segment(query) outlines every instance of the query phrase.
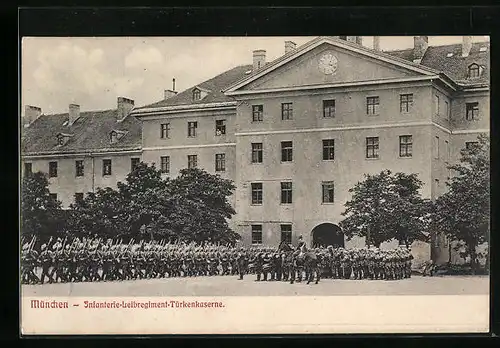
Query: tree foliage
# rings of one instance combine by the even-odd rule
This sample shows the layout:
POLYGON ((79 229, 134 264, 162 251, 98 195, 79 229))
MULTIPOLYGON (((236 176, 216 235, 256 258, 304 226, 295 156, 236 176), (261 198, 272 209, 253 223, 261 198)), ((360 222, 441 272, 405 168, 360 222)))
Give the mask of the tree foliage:
POLYGON ((447 183, 449 190, 435 201, 433 212, 433 221, 441 231, 445 233, 450 240, 464 242, 466 247, 466 253, 470 258, 474 269, 476 265, 476 246, 489 241, 490 225, 490 142, 487 135, 481 134, 477 142, 468 148, 462 148, 460 162, 449 167, 455 174, 447 183))
POLYGON ((375 175, 365 175, 364 179, 348 191, 352 194, 351 200, 345 203, 346 210, 341 214, 346 217, 340 224, 346 236, 350 239, 355 235, 367 237, 367 244, 378 246, 385 241, 396 239, 408 246, 415 240, 427 240, 427 231, 429 223, 429 201, 420 197, 419 189, 422 185, 416 174, 393 173, 389 170, 385 170, 375 175))
POLYGON ((194 241, 199 242, 207 240, 227 244, 234 244, 239 236, 228 227, 228 220, 236 213, 227 200, 235 188, 232 182, 199 169, 182 169, 180 175, 174 179, 162 178, 161 171, 154 166, 141 163, 126 178, 125 182, 118 184, 116 190, 109 188, 97 190, 95 194, 89 194, 83 201, 72 206, 73 210, 71 231, 75 234, 98 235, 105 237, 118 237, 124 240, 135 239, 164 239, 170 241, 194 241))
POLYGON ((48 179, 44 173, 40 172, 35 172, 23 178, 21 189, 21 232, 24 237, 29 238, 37 236, 38 240, 44 240, 49 236, 55 236, 61 233, 64 227, 63 223, 61 207, 61 202, 55 199, 50 196, 48 179))

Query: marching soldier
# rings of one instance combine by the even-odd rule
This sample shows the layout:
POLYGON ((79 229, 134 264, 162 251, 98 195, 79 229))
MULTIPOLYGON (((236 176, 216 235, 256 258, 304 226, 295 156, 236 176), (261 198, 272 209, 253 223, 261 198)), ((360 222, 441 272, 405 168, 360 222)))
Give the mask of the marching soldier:
POLYGON ((263 275, 263 280, 266 281, 268 280, 268 274, 273 272, 273 261, 272 257, 270 253, 265 253, 263 259, 262 271, 263 275))
POLYGON ((41 284, 44 284, 45 280, 45 277, 47 277, 49 283, 53 283, 53 278, 52 280, 50 269, 52 262, 52 253, 48 248, 46 244, 41 245, 41 252, 39 257, 41 265, 42 271, 40 279, 41 284))
POLYGON ((257 253, 253 261, 255 272, 257 276, 256 282, 261 280, 261 276, 263 272, 263 254, 259 252, 260 253, 257 253))
POLYGON ((237 265, 239 277, 238 279, 241 280, 243 280, 244 275, 246 272, 247 265, 247 261, 248 261, 243 248, 241 248, 240 251, 237 256, 237 265))

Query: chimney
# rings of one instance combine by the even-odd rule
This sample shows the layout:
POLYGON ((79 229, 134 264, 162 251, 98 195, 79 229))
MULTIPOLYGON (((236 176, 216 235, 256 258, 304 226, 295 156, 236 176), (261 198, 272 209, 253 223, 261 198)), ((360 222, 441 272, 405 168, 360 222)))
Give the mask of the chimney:
POLYGON ((118 97, 117 101, 117 105, 118 115, 117 114, 118 122, 122 120, 130 113, 134 106, 134 100, 129 99, 124 97, 118 97))
POLYGON ((381 51, 380 44, 380 37, 378 36, 374 36, 373 41, 373 49, 376 51, 381 51))
POLYGON ((360 36, 347 36, 346 39, 346 41, 351 42, 362 45, 362 37, 360 36))
POLYGON ((176 95, 177 93, 176 91, 170 90, 164 90, 164 100, 166 100, 176 95))
POLYGON ((177 93, 177 91, 175 91, 175 78, 173 78, 172 83, 172 89, 170 90, 166 89, 165 91, 164 89, 164 100, 166 100, 176 95, 177 93))
POLYGON ((415 36, 414 39, 414 47, 413 58, 413 62, 418 63, 420 63, 428 47, 428 36, 415 36))
POLYGON ((80 116, 80 106, 76 104, 69 104, 69 121, 68 125, 70 126, 74 124, 74 123, 80 116))
POLYGON ((264 50, 254 50, 253 53, 253 71, 255 71, 261 68, 265 65, 266 55, 266 51, 264 50))
POLYGON ((296 43, 291 41, 285 41, 285 54, 286 54, 294 50, 295 50, 296 46, 296 43))
POLYGON ((39 117, 42 113, 42 112, 41 108, 35 106, 27 105, 25 107, 25 112, 23 120, 24 127, 27 127, 39 117))
POLYGON ((463 36, 462 47, 462 57, 468 57, 470 53, 472 46, 472 36, 463 36))

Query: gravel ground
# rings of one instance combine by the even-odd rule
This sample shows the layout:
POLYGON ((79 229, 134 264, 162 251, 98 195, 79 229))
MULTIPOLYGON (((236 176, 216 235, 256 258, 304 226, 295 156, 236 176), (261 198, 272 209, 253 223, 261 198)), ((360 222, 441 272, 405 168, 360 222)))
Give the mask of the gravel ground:
POLYGON ((314 284, 279 282, 274 281, 260 282, 255 282, 255 276, 247 275, 242 282, 235 276, 227 276, 151 279, 128 281, 31 285, 22 285, 21 291, 23 296, 293 296, 298 295, 309 296, 378 295, 489 295, 489 276, 445 276, 429 277, 413 276, 409 279, 391 281, 375 280, 342 280, 322 279, 318 285, 314 284))

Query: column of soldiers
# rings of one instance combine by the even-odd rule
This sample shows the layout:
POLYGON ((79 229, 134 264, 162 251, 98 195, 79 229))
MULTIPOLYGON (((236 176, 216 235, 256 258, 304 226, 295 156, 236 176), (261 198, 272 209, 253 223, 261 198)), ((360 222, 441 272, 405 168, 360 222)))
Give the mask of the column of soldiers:
MULTIPOLYGON (((70 242, 59 239, 52 243, 52 239, 48 242, 37 247, 34 241, 24 244, 22 250, 21 275, 23 284, 38 284, 64 282, 88 282, 180 277, 239 275, 240 280, 246 273, 255 275, 257 281, 289 281, 291 266, 285 254, 269 247, 250 247, 240 248, 216 245, 175 244, 162 242, 142 242, 136 243, 132 240, 127 244, 118 241, 95 239, 74 239, 70 242)), ((405 249, 384 250, 374 249, 351 249, 335 248, 330 247, 313 249, 322 264, 323 278, 344 279, 381 279, 392 280, 411 277, 411 253, 405 249)))

